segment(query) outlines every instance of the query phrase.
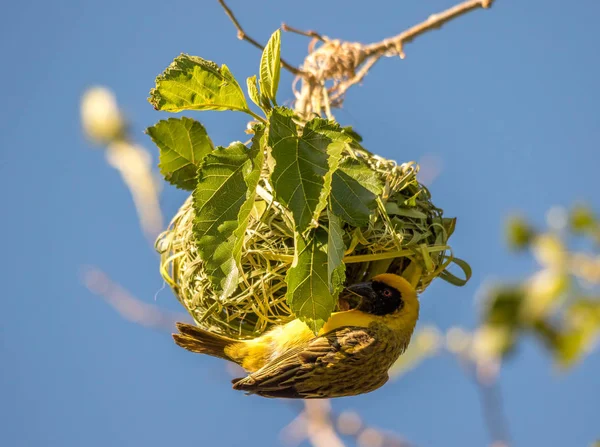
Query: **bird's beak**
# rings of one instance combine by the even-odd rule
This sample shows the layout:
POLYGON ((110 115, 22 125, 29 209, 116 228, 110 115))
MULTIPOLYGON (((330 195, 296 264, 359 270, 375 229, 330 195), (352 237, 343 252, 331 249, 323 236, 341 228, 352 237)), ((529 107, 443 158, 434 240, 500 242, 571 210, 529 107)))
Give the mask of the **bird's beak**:
POLYGON ((354 284, 345 288, 340 294, 338 299, 340 310, 345 311, 359 308, 362 302, 366 299, 370 298, 374 293, 371 282, 360 283, 354 284))

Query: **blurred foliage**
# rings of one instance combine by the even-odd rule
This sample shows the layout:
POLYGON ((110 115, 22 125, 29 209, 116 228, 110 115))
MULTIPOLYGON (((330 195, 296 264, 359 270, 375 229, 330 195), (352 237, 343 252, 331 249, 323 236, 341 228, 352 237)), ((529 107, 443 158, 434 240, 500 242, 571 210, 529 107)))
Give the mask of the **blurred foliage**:
POLYGON ((591 349, 600 329, 600 254, 598 250, 600 243, 600 222, 591 209, 580 204, 568 212, 555 208, 548 213, 549 229, 541 232, 523 218, 515 217, 509 219, 506 227, 508 245, 515 250, 530 250, 541 268, 530 277, 517 284, 492 286, 485 294, 481 328, 476 332, 475 350, 478 355, 501 359, 507 357, 514 349, 520 338, 526 334, 533 334, 541 340, 561 367, 570 367, 591 349))
POLYGON ((480 326, 471 332, 459 327, 452 327, 443 335, 435 327, 427 326, 417 330, 408 349, 390 370, 390 377, 396 378, 419 365, 424 360, 444 350, 457 356, 469 369, 473 367, 479 381, 483 383, 493 383, 501 361, 510 357, 522 336, 533 335, 541 341, 558 365, 563 368, 572 366, 592 349, 600 331, 600 219, 586 206, 576 205, 569 212, 560 208, 550 209, 547 217, 549 230, 541 231, 522 217, 512 216, 506 222, 506 241, 511 250, 522 252, 530 251, 540 268, 521 282, 510 284, 500 283, 484 288, 480 326))
POLYGON ((417 331, 413 336, 410 344, 406 351, 398 359, 392 366, 389 371, 390 378, 394 379, 414 368, 424 360, 435 355, 439 352, 442 342, 442 337, 438 329, 433 326, 425 326, 417 331))

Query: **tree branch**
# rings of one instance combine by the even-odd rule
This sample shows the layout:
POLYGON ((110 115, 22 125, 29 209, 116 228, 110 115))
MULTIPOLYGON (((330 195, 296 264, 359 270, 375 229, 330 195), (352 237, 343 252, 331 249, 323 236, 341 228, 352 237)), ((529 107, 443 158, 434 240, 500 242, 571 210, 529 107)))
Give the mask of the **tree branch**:
POLYGON ((282 30, 286 32, 290 32, 301 35, 306 37, 310 37, 318 40, 324 42, 326 41, 326 39, 318 33, 312 30, 304 31, 294 28, 290 26, 285 23, 282 23, 281 28, 282 30))
MULTIPOLYGON (((218 1, 225 11, 226 14, 232 22, 237 30, 237 35, 238 39, 247 41, 249 43, 262 51, 264 48, 264 46, 254 39, 246 34, 241 25, 235 16, 233 12, 227 5, 224 0, 218 0, 218 1)), ((307 74, 288 63, 282 58, 280 58, 281 64, 282 66, 293 74, 297 76, 306 76, 307 74)))
MULTIPOLYGON (((347 90, 352 86, 361 82, 373 66, 381 57, 397 55, 404 58, 403 45, 413 40, 418 36, 434 29, 438 29, 447 22, 476 9, 483 8, 489 8, 494 0, 468 0, 437 14, 431 15, 428 19, 393 37, 388 38, 376 43, 366 44, 330 39, 313 31, 307 32, 299 31, 284 24, 284 29, 314 38, 313 44, 319 40, 323 43, 320 47, 315 49, 312 43, 309 49, 309 53, 302 66, 302 70, 311 76, 298 76, 303 81, 300 90, 294 89, 296 97, 296 112, 303 116, 309 116, 313 113, 322 114, 324 108, 323 104, 330 102, 332 107, 341 107, 347 90), (331 86, 325 88, 326 82, 333 82, 331 86)), ((327 116, 332 115, 327 110, 327 116)))
POLYGON ((444 24, 475 9, 481 8, 486 9, 491 7, 494 0, 469 0, 463 2, 440 13, 431 15, 428 19, 393 37, 385 39, 377 43, 364 46, 365 58, 375 55, 382 55, 392 50, 403 59, 404 55, 402 49, 403 45, 412 41, 417 37, 425 33, 436 29, 440 29, 444 24))

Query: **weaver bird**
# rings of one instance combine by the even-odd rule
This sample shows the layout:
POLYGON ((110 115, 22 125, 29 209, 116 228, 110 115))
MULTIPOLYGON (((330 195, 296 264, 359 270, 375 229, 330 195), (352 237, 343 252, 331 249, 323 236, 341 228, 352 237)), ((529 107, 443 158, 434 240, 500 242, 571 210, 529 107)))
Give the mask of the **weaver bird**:
POLYGON ((173 335, 175 342, 180 346, 192 352, 201 353, 233 361, 243 367, 249 373, 246 377, 233 380, 233 388, 266 397, 295 398, 326 398, 348 396, 370 392, 382 386, 388 379, 388 370, 409 344, 419 313, 419 304, 415 290, 404 278, 393 274, 381 274, 369 281, 349 286, 340 295, 339 301, 342 311, 333 313, 317 336, 303 323, 297 319, 283 325, 276 326, 258 338, 242 341, 227 338, 184 323, 176 324, 180 333, 173 335))

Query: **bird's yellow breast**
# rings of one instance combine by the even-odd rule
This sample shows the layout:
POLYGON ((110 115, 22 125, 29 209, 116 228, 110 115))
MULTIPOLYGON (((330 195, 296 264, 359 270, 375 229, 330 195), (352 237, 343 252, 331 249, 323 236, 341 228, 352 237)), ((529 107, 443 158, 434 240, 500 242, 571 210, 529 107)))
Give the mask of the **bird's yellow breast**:
MULTIPOLYGON (((256 371, 275 358, 290 350, 307 344, 315 335, 304 322, 297 319, 283 325, 277 326, 258 338, 234 344, 225 349, 225 353, 235 361, 241 361, 241 366, 249 372, 256 371)), ((318 334, 319 336, 342 327, 352 326, 357 327, 368 327, 372 322, 377 321, 387 325, 392 329, 402 332, 407 331, 409 338, 414 326, 414 321, 405 321, 392 316, 385 317, 372 315, 356 310, 333 313, 318 334)))
POLYGON ((265 364, 289 350, 304 345, 314 337, 314 333, 310 330, 306 324, 297 319, 283 325, 277 326, 258 338, 234 344, 226 348, 225 352, 228 356, 237 361, 241 361, 241 366, 249 372, 253 372, 264 366, 265 364))

